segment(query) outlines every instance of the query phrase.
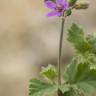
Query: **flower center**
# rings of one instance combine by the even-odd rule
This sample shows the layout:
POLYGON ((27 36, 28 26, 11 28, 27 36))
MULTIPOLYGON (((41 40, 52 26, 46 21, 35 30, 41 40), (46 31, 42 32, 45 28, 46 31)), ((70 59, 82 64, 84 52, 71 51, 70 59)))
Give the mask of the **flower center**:
POLYGON ((59 4, 57 4, 56 9, 56 11, 61 12, 63 11, 64 7, 63 5, 59 4))

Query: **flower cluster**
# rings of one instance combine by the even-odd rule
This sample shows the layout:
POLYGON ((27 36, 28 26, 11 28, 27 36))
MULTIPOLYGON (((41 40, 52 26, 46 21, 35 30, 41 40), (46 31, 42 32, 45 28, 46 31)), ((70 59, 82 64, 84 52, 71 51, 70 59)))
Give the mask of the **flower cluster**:
POLYGON ((75 8, 76 9, 84 9, 88 8, 88 4, 84 2, 82 3, 83 2, 78 2, 78 0, 45 0, 45 5, 52 10, 52 11, 47 14, 48 17, 53 16, 63 16, 65 12, 68 13, 67 16, 69 16, 71 14, 71 10, 75 8), (70 14, 69 14, 69 13, 70 13, 70 14))

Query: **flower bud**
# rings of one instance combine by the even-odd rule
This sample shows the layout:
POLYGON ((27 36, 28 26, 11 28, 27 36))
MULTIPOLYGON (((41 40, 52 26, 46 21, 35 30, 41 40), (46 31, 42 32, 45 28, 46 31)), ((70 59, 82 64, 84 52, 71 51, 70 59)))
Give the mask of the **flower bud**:
POLYGON ((84 3, 86 4, 80 4, 76 5, 78 4, 75 5, 75 9, 87 9, 89 5, 90 4, 84 3))
POLYGON ((69 9, 65 11, 65 16, 70 16, 72 13, 72 11, 73 10, 69 9))
POLYGON ((82 1, 81 3, 80 1, 76 3, 74 7, 76 9, 87 9, 89 6, 89 2, 82 1))
POLYGON ((67 0, 70 6, 73 6, 76 2, 78 0, 67 0))

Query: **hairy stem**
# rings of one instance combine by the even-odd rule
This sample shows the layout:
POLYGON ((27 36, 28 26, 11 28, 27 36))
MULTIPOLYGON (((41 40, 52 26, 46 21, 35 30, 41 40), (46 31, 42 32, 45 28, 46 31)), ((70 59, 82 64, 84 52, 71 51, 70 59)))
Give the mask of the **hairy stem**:
MULTIPOLYGON (((66 18, 62 17, 61 27, 60 38, 59 44, 59 48, 58 61, 58 85, 61 85, 61 67, 62 59, 61 61, 62 57, 61 59, 62 55, 62 45, 63 39, 64 27, 65 19, 66 18)), ((62 96, 60 90, 58 90, 58 96, 62 96)))
POLYGON ((62 59, 61 61, 62 57, 61 59, 62 53, 62 45, 63 39, 64 27, 65 18, 62 18, 61 29, 60 38, 59 45, 59 49, 58 62, 58 84, 61 85, 61 67, 62 59))

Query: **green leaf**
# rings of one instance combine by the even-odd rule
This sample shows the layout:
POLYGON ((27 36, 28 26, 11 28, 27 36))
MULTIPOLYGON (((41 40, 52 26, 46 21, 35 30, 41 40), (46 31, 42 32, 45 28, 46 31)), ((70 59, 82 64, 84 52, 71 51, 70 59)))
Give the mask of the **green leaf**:
POLYGON ((56 79, 57 75, 57 71, 55 67, 52 65, 50 64, 46 67, 42 67, 42 69, 40 73, 41 73, 41 74, 44 78, 45 79, 49 81, 54 81, 56 79))
POLYGON ((88 64, 92 67, 95 67, 96 69, 96 55, 90 52, 86 52, 86 53, 82 55, 83 54, 77 54, 74 58, 75 64, 80 64, 80 63, 84 64, 84 63, 88 64))
POLYGON ((67 68, 65 69, 64 76, 64 80, 70 84, 74 84, 72 83, 74 82, 77 71, 78 64, 75 63, 77 63, 76 59, 73 59, 71 63, 72 64, 67 65, 67 68))
POLYGON ((72 43, 75 48, 78 52, 83 54, 88 51, 90 50, 91 46, 86 39, 86 38, 82 29, 83 28, 78 27, 77 25, 73 23, 71 27, 68 31, 69 31, 68 36, 68 41, 72 43))
POLYGON ((69 85, 71 84, 61 84, 59 87, 60 91, 64 94, 64 93, 69 91, 71 86, 69 85))
POLYGON ((70 89, 63 94, 63 96, 83 96, 83 93, 82 95, 81 90, 79 90, 77 86, 72 84, 70 85, 70 89))
POLYGON ((85 64, 80 63, 82 64, 76 64, 75 62, 73 59, 74 62, 73 62, 69 65, 65 71, 64 76, 65 81, 70 84, 76 85, 78 88, 79 90, 80 88, 81 93, 85 94, 83 95, 86 96, 92 96, 93 93, 96 89, 96 68, 94 69, 90 68, 89 64, 83 63, 85 64))
POLYGON ((31 81, 30 79, 29 92, 29 96, 52 96, 57 90, 58 89, 56 85, 55 84, 53 85, 54 84, 49 84, 42 81, 36 79, 32 79, 31 81))
POLYGON ((96 34, 92 34, 94 35, 87 35, 87 37, 86 37, 88 42, 90 43, 91 47, 90 53, 92 53, 96 55, 96 34))
POLYGON ((63 96, 80 96, 79 91, 77 90, 75 90, 71 88, 71 89, 63 94, 63 96))

